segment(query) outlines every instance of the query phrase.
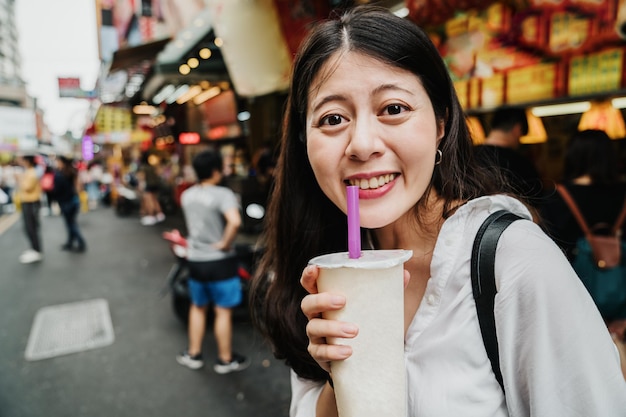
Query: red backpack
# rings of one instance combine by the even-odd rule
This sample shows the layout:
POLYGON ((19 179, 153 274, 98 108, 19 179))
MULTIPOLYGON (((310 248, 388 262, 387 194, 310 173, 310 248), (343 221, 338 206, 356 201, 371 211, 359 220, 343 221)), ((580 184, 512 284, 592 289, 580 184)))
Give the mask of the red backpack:
POLYGON ((48 192, 52 191, 54 187, 54 174, 50 172, 48 172, 43 175, 40 180, 40 184, 43 191, 48 192))

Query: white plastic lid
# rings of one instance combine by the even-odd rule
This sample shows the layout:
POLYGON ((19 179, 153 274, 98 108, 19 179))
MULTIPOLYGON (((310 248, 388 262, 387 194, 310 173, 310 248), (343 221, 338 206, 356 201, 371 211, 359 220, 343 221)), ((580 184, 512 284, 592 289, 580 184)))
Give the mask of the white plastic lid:
POLYGON ((348 252, 341 252, 322 255, 309 260, 309 264, 316 265, 321 268, 337 268, 348 267, 366 269, 383 269, 390 268, 405 262, 412 256, 412 250, 405 250, 400 249, 396 250, 365 250, 361 252, 361 258, 351 259, 348 252))

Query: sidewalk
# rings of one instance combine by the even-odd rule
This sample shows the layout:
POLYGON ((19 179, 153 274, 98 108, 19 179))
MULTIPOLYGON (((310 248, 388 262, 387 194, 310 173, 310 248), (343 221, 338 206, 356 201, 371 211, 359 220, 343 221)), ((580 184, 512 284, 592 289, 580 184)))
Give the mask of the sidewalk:
MULTIPOLYGON (((173 227, 182 228, 182 218, 174 216, 155 226, 143 227, 136 216, 125 218, 116 216, 110 207, 79 214, 79 222, 89 248, 85 254, 60 251, 66 232, 61 217, 42 217, 44 259, 42 263, 23 265, 16 260, 27 244, 19 215, 8 214, 0 217, 0 353, 0 417, 63 417, 72 416, 161 417, 184 416, 247 417, 287 417, 290 395, 288 367, 274 359, 268 347, 248 322, 236 322, 232 344, 236 350, 251 358, 252 364, 246 371, 219 376, 208 366, 199 371, 192 371, 177 364, 174 357, 186 344, 186 330, 173 313, 169 298, 159 295, 174 259, 160 233, 173 227), (44 307, 104 298, 108 306, 115 340, 109 345, 39 360, 25 360, 25 353, 35 316, 44 307)), ((205 357, 209 366, 216 354, 213 336, 208 331, 205 343, 205 357)), ((72 338, 80 332, 73 328, 79 318, 68 319, 61 337, 72 338)))

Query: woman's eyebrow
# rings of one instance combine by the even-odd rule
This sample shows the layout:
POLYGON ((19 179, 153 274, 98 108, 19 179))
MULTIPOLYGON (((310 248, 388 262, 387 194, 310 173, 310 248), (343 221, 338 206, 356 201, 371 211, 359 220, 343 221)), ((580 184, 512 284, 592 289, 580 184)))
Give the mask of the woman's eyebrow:
POLYGON ((372 95, 377 94, 383 91, 390 90, 403 91, 411 95, 414 95, 414 92, 403 87, 401 87, 395 84, 382 84, 374 89, 372 95))
POLYGON ((312 110, 316 111, 325 104, 329 102, 336 101, 346 101, 346 97, 342 95, 334 94, 325 97, 321 99, 319 103, 316 104, 312 110))
MULTIPOLYGON (((371 95, 373 96, 381 92, 390 90, 407 92, 406 93, 414 96, 414 92, 403 87, 401 87, 395 84, 382 84, 374 89, 371 95)), ((346 101, 347 99, 344 95, 336 94, 332 94, 322 98, 317 104, 315 104, 312 110, 315 112, 326 103, 334 101, 346 101)))

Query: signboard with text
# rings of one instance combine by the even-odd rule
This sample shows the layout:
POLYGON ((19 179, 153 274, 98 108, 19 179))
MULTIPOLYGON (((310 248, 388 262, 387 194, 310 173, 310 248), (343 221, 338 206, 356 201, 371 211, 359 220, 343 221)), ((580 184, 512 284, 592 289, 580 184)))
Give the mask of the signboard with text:
POLYGON ((37 133, 36 118, 34 110, 30 109, 0 106, 0 150, 13 151, 29 149, 33 149, 37 147, 37 133))
POLYGON ((97 94, 96 90, 86 91, 81 88, 80 83, 80 79, 73 77, 58 77, 59 98, 96 98, 97 94))

